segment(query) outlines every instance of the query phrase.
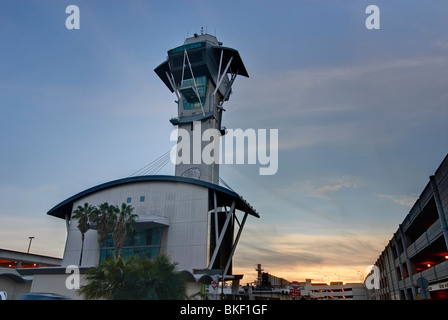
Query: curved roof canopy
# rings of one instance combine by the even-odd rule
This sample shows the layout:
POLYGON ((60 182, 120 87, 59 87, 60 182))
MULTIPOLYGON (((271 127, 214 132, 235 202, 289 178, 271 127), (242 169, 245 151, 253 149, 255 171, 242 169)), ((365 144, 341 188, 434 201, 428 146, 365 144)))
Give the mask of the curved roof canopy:
MULTIPOLYGON (((248 79, 249 75, 238 51, 232 48, 220 46, 212 46, 203 42, 199 42, 197 43, 184 45, 167 51, 169 55, 166 60, 156 67, 154 70, 159 77, 165 84, 172 93, 174 90, 167 75, 171 74, 173 72, 178 75, 174 77, 180 77, 182 66, 174 69, 178 70, 175 72, 172 70, 174 61, 172 57, 176 55, 183 56, 183 48, 187 49, 190 46, 199 44, 203 44, 203 50, 210 49, 218 64, 222 53, 221 69, 220 72, 222 73, 226 65, 230 62, 230 67, 225 72, 247 77, 248 79), (171 59, 172 61, 170 65, 170 54, 172 55, 171 59)), ((204 71, 207 67, 204 59, 203 63, 199 63, 201 66, 200 70, 204 71)), ((199 68, 198 63, 193 63, 195 67, 192 69, 199 68)), ((193 50, 201 50, 201 48, 193 48, 193 50)))
POLYGON ((245 200, 235 192, 221 186, 200 180, 178 176, 158 175, 147 175, 145 176, 138 176, 119 179, 101 184, 78 193, 60 203, 48 211, 47 214, 63 219, 66 217, 71 217, 74 202, 84 197, 94 193, 126 184, 150 182, 161 182, 161 181, 177 183, 183 183, 201 186, 217 192, 218 197, 218 206, 230 205, 235 199, 235 209, 246 212, 258 218, 259 218, 259 215, 255 209, 245 200))

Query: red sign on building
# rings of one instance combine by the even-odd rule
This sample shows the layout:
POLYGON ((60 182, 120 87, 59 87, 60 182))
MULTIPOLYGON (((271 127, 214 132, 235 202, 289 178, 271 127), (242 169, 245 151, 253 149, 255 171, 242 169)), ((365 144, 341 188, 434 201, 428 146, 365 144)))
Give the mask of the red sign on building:
POLYGON ((290 296, 294 297, 298 297, 301 296, 300 284, 296 281, 293 281, 291 284, 290 292, 290 296))

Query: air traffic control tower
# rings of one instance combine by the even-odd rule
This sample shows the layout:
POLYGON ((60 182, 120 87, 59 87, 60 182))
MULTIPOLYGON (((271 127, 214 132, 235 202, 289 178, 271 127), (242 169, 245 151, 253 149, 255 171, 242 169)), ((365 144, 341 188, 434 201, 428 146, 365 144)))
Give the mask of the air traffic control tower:
MULTIPOLYGON (((128 235, 121 253, 125 258, 136 254, 140 257, 153 258, 159 254, 166 254, 177 263, 177 269, 185 275, 189 292, 197 292, 200 284, 209 284, 213 281, 231 280, 236 288, 243 275, 233 274, 233 257, 248 216, 260 218, 257 211, 241 196, 229 188, 219 185, 219 163, 208 163, 201 160, 176 164, 175 175, 137 175, 106 182, 79 192, 50 209, 47 214, 66 220, 67 238, 61 267, 76 265, 88 268, 104 261, 116 252, 110 233, 107 240, 99 242, 97 230, 89 229, 85 234, 85 240, 77 226, 77 218, 71 218, 75 209, 87 203, 93 206, 99 206, 104 203, 120 206, 124 203, 133 207, 137 217, 134 233, 128 235)), ((211 140, 197 143, 197 138, 210 128, 219 137, 226 132, 221 123, 224 104, 229 98, 236 75, 249 76, 237 50, 224 47, 213 35, 201 34, 187 39, 183 45, 169 50, 167 60, 154 69, 157 74, 171 91, 177 95, 178 116, 170 121, 186 135, 181 136, 180 130, 178 138, 188 140, 191 154, 198 149, 200 154, 210 145, 211 140)), ((40 275, 48 280, 39 280, 40 286, 36 290, 56 292, 54 286, 50 288, 43 285, 52 283, 48 273, 40 275)), ((70 296, 75 294, 66 289, 64 283, 60 283, 58 293, 70 296)), ((177 150, 183 152, 177 143, 177 150)))
POLYGON ((207 131, 221 134, 225 134, 225 129, 221 124, 224 102, 228 100, 231 93, 233 83, 237 75, 249 77, 242 60, 237 50, 222 46, 215 36, 208 34, 194 34, 194 36, 186 39, 183 45, 169 50, 167 60, 158 66, 155 71, 168 88, 177 95, 178 117, 170 120, 173 125, 177 125, 179 130, 175 175, 198 179, 219 185, 219 161, 203 161, 202 152, 208 152, 213 149, 211 153, 215 160, 219 160, 219 154, 213 153, 219 150, 219 136, 211 137, 202 142, 201 138, 207 129, 216 129, 207 131), (179 162, 179 155, 178 154, 188 152, 188 161, 179 162), (204 149, 212 140, 215 148, 204 149), (189 134, 181 136, 180 131, 189 134), (181 141, 187 137, 188 141, 181 141), (201 141, 200 147, 197 142, 201 141))

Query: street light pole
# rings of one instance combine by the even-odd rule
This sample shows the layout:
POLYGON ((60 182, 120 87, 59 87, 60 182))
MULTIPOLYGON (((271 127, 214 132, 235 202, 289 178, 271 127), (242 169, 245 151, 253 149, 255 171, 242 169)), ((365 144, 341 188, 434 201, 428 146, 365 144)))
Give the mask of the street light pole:
POLYGON ((223 271, 222 275, 222 279, 221 294, 221 300, 225 299, 224 298, 224 271, 223 271))
POLYGON ((31 245, 32 239, 34 239, 34 237, 30 236, 29 239, 30 239, 28 248, 27 253, 29 253, 31 245))

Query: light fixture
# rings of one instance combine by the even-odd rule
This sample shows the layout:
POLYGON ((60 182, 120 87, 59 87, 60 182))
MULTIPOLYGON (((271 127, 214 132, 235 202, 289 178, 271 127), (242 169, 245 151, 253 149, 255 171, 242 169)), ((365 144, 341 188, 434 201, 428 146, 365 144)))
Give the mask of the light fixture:
POLYGON ((34 238, 34 236, 30 236, 29 238, 30 242, 29 240, 29 244, 28 248, 27 253, 29 253, 31 245, 31 243, 34 238))

